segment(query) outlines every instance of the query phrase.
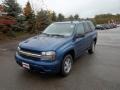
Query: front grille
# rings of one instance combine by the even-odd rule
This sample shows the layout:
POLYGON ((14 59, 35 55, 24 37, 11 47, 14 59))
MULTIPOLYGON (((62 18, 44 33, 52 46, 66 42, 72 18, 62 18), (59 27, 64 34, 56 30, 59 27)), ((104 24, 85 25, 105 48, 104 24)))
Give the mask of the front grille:
POLYGON ((32 50, 21 48, 20 49, 18 52, 19 55, 24 58, 33 60, 37 61, 35 60, 40 60, 40 58, 41 52, 39 51, 32 50))
POLYGON ((41 54, 41 51, 33 50, 22 48, 20 48, 21 51, 28 52, 35 54, 41 54))
POLYGON ((19 53, 20 56, 24 58, 36 61, 40 60, 40 58, 36 58, 36 57, 29 56, 22 54, 19 53))

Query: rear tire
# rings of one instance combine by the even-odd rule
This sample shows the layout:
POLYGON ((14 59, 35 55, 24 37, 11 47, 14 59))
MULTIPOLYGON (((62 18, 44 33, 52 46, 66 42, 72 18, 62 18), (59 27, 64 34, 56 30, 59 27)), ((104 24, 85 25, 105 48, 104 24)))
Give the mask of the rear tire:
POLYGON ((96 41, 94 41, 91 46, 89 50, 88 51, 89 54, 93 54, 95 51, 95 44, 96 46, 95 42, 96 41))
POLYGON ((68 76, 70 74, 72 67, 73 62, 73 58, 72 55, 69 54, 65 55, 65 56, 62 63, 61 70, 61 75, 64 77, 68 76))

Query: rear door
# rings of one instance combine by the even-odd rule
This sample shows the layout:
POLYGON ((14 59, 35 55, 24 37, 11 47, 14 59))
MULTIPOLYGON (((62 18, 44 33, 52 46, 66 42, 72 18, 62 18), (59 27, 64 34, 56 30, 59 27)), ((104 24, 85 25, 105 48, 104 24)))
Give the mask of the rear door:
POLYGON ((92 34, 93 36, 92 31, 93 31, 90 26, 89 22, 84 22, 83 25, 84 23, 85 35, 85 48, 88 49, 92 43, 92 34))

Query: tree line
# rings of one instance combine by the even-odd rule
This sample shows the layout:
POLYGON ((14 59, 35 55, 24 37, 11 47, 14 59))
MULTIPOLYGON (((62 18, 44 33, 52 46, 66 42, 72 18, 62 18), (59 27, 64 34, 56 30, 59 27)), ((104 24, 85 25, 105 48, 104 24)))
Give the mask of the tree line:
POLYGON ((32 33, 39 31, 40 31, 44 30, 47 26, 53 22, 60 22, 68 20, 77 20, 79 19, 79 15, 77 14, 73 16, 73 15, 68 16, 70 17, 65 18, 65 16, 61 13, 60 12, 57 16, 56 12, 47 10, 40 9, 42 10, 36 12, 33 10, 29 1, 27 2, 24 8, 21 8, 19 4, 15 1, 17 0, 4 0, 2 4, 3 4, 5 12, 7 12, 8 15, 13 17, 15 18, 17 22, 16 25, 12 25, 11 28, 12 26, 12 30, 17 31, 24 31, 32 33))
MULTIPOLYGON (((19 3, 16 2, 16 0, 4 0, 2 4, 4 7, 5 12, 9 13, 7 14, 15 18, 17 22, 16 25, 9 26, 13 29, 11 30, 18 31, 24 31, 26 32, 33 33, 44 30, 47 26, 53 22, 57 22, 68 21, 78 20, 82 19, 78 14, 72 15, 68 16, 70 17, 65 17, 62 13, 56 14, 56 12, 47 10, 40 9, 42 10, 38 11, 37 12, 33 10, 29 1, 26 4, 24 8, 21 8, 19 4, 19 3)), ((113 15, 111 14, 103 14, 101 15, 97 15, 93 18, 92 19, 95 24, 107 23, 110 22, 114 21, 119 22, 120 20, 120 14, 113 15)))
POLYGON ((95 20, 93 21, 97 24, 113 23, 117 23, 115 24, 120 23, 120 14, 112 15, 114 14, 102 14, 100 15, 96 15, 93 20, 95 20))
POLYGON ((41 10, 37 12, 37 14, 34 13, 36 12, 32 10, 30 2, 28 1, 24 9, 23 8, 23 13, 25 17, 26 20, 24 21, 27 21, 28 25, 27 23, 28 27, 31 26, 33 26, 28 29, 30 32, 32 27, 33 28, 32 31, 34 32, 36 30, 40 31, 44 30, 47 26, 53 22, 60 22, 70 20, 76 20, 80 19, 78 14, 74 15, 75 16, 71 15, 69 17, 65 18, 65 16, 61 13, 60 12, 57 16, 56 12, 52 11, 46 10, 41 9, 41 10), (30 24, 32 25, 29 25, 30 24))

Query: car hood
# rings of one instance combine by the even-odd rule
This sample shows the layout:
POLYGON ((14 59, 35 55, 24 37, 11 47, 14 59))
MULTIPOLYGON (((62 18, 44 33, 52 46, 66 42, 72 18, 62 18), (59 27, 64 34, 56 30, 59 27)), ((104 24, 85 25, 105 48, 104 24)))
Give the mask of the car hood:
POLYGON ((52 36, 54 37, 46 36, 38 35, 40 36, 36 36, 22 42, 21 42, 19 46, 22 48, 33 50, 42 51, 55 50, 63 45, 71 40, 71 38, 69 37, 59 37, 55 36, 57 37, 52 36))

